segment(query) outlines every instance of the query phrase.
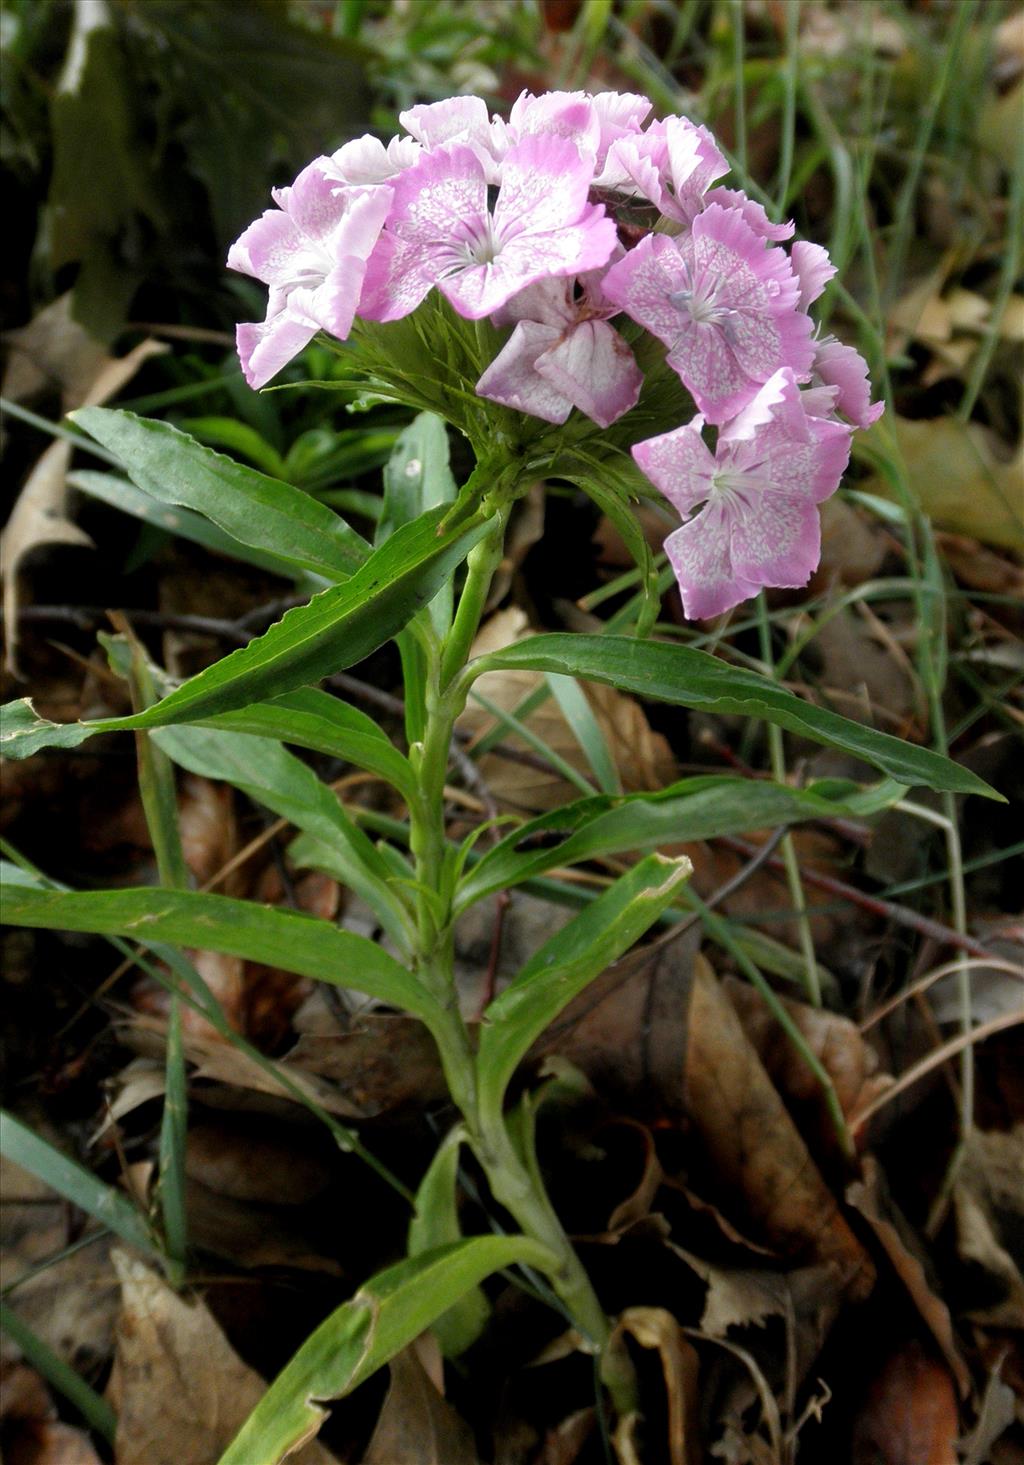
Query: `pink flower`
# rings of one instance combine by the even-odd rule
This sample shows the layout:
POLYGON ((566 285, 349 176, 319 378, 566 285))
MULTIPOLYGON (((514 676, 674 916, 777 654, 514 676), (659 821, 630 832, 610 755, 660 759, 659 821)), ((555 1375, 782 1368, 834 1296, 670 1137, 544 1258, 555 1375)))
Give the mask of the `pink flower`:
POLYGON ((458 313, 471 320, 490 315, 527 285, 549 276, 567 276, 604 265, 616 245, 616 229, 602 207, 589 204, 587 197, 594 167, 567 139, 530 136, 509 151, 502 166, 502 182, 492 214, 488 206, 486 173, 474 151, 457 143, 425 155, 394 181, 394 202, 388 224, 369 263, 359 312, 369 320, 388 321, 410 314, 436 284, 458 313))
POLYGON ((386 147, 377 137, 367 134, 345 144, 330 157, 334 173, 340 181, 350 185, 370 185, 388 182, 399 173, 416 162, 421 150, 419 144, 411 138, 393 137, 386 147))
POLYGON ((238 325, 236 339, 243 371, 251 387, 262 387, 322 329, 343 341, 349 334, 359 298, 367 260, 376 243, 392 200, 390 186, 351 188, 340 182, 331 159, 323 157, 306 166, 291 186, 273 191, 278 208, 267 211, 244 231, 228 252, 227 266, 256 278, 271 286, 265 322, 238 325))
POLYGON ((707 128, 695 125, 686 118, 671 117, 651 124, 645 133, 623 137, 611 146, 605 172, 619 182, 611 184, 627 191, 635 191, 655 204, 664 216, 688 226, 704 206, 704 195, 712 182, 729 171, 729 166, 707 128))
POLYGON ((495 319, 500 323, 517 322, 511 337, 477 383, 477 392, 482 396, 555 424, 563 424, 574 406, 605 428, 636 404, 643 378, 628 345, 606 320, 616 310, 602 297, 599 280, 592 275, 581 279, 582 292, 577 299, 574 280, 553 278, 534 284, 509 301, 495 319))
POLYGON ((690 619, 701 619, 722 613, 756 593, 763 586, 799 587, 806 584, 820 557, 820 528, 817 505, 835 491, 848 461, 851 427, 807 415, 793 371, 782 367, 763 385, 746 408, 719 431, 714 455, 701 437, 705 419, 698 415, 689 424, 634 446, 632 454, 643 471, 686 519, 666 540, 665 548, 681 589, 684 611, 690 619))
POLYGON ((829 335, 817 340, 813 368, 813 380, 833 392, 833 410, 839 412, 849 421, 859 428, 868 428, 884 413, 884 402, 871 403, 867 364, 854 347, 839 342, 834 336, 829 335))
POLYGON ((809 369, 814 353, 809 316, 799 310, 800 285, 783 250, 769 247, 749 226, 741 212, 712 204, 694 218, 690 234, 678 239, 650 234, 608 271, 604 281, 605 295, 669 346, 667 361, 679 374, 709 422, 720 425, 741 410, 776 371, 785 365, 801 376, 809 369))
POLYGON ((715 202, 724 207, 739 210, 748 226, 760 237, 777 242, 788 240, 795 233, 795 223, 791 220, 778 224, 772 223, 762 205, 740 190, 719 186, 709 191, 704 198, 705 207, 715 202))
MULTIPOLYGON (((529 135, 567 137, 594 162, 595 172, 601 175, 611 146, 619 139, 639 132, 642 122, 653 106, 650 100, 638 94, 607 92, 592 94, 584 92, 548 92, 538 97, 524 90, 513 105, 508 123, 503 124, 509 143, 518 142, 529 135)), ((599 186, 605 186, 605 179, 599 175, 594 181, 599 186)))
POLYGON ((800 308, 806 311, 810 305, 819 298, 828 282, 837 272, 826 251, 821 245, 799 239, 792 245, 790 259, 800 287, 800 308))
POLYGON ((433 103, 415 106, 400 113, 399 121, 418 143, 431 150, 456 142, 468 145, 481 161, 489 184, 496 184, 499 180, 499 156, 504 151, 503 130, 493 124, 485 102, 477 96, 457 96, 433 103))

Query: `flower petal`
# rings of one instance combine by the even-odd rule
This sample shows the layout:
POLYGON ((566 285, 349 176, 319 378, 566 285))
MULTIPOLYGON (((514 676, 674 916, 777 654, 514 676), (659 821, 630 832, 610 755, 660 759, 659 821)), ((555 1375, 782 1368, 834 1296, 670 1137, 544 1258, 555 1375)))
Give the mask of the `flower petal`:
POLYGON ((867 363, 853 347, 840 342, 835 337, 827 336, 818 345, 814 361, 814 372, 824 385, 837 388, 836 408, 851 422, 861 428, 867 428, 881 416, 884 410, 883 401, 871 405, 867 363))
POLYGON ((791 220, 778 224, 772 224, 763 206, 741 190, 719 186, 705 194, 705 205, 714 203, 737 210, 754 233, 762 238, 778 242, 790 239, 795 231, 795 223, 791 220))
POLYGON ((737 508, 732 517, 730 545, 732 564, 737 577, 759 586, 798 588, 806 585, 820 558, 820 524, 818 510, 810 496, 777 492, 770 488, 744 497, 742 508, 737 508))
MULTIPOLYGON (((558 136, 529 136, 509 150, 503 162, 501 187, 494 210, 495 232, 503 243, 523 232, 538 234, 554 232, 578 224, 587 209, 587 196, 593 177, 593 160, 580 154, 573 142, 558 136)), ((614 246, 613 240, 603 257, 594 264, 604 263, 614 246)), ((588 263, 580 268, 595 267, 588 263)))
POLYGON ((826 249, 815 243, 798 239, 791 248, 791 262, 800 284, 800 308, 805 311, 822 293, 829 280, 837 274, 836 267, 832 264, 826 249))
POLYGON ((632 352, 621 336, 605 321, 591 320, 581 322, 557 343, 539 357, 536 363, 536 370, 563 393, 586 415, 603 427, 607 427, 635 405, 638 399, 643 379, 632 352))
POLYGON ((504 347, 477 382, 476 389, 479 395, 552 423, 561 424, 569 417, 573 404, 571 400, 536 370, 537 357, 559 339, 559 329, 531 321, 521 321, 504 347))
POLYGON ((689 619, 704 619, 724 612, 757 592, 759 584, 746 579, 734 569, 731 553, 732 516, 728 506, 719 499, 712 499, 700 513, 669 535, 664 547, 680 588, 684 612, 689 619))
POLYGON ((704 418, 698 414, 687 424, 662 435, 637 443, 632 449, 632 455, 640 468, 681 514, 685 515, 711 495, 713 478, 717 465, 702 436, 704 418))
POLYGON ((244 376, 250 387, 257 389, 263 386, 296 355, 308 345, 317 331, 317 326, 295 318, 284 309, 262 323, 241 323, 236 328, 236 345, 244 376))

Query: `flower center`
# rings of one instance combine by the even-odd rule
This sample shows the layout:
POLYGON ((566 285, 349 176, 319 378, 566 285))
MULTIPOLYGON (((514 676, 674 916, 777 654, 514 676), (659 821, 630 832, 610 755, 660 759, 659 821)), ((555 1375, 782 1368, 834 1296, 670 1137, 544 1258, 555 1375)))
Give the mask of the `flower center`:
POLYGON ((704 277, 695 281, 689 263, 684 260, 683 265, 685 284, 682 288, 669 292, 668 299, 675 308, 686 311, 695 325, 711 325, 721 330, 727 342, 731 344, 735 338, 739 311, 721 302, 720 295, 726 283, 724 279, 704 277))

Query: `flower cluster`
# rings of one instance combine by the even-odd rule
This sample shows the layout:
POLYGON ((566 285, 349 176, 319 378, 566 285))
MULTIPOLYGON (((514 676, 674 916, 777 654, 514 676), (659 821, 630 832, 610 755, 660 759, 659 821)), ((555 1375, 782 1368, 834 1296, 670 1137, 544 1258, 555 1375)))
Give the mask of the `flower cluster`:
POLYGON ((248 382, 261 387, 322 330, 344 341, 357 318, 384 323, 410 314, 436 287, 458 315, 508 329, 507 338, 476 384, 478 395, 553 424, 564 423, 574 408, 605 428, 637 404, 643 378, 630 346, 612 321, 625 316, 657 338, 699 410, 691 421, 634 446, 635 462, 685 518, 666 543, 688 617, 707 617, 726 610, 766 585, 803 586, 817 563, 821 541, 816 505, 834 491, 847 463, 852 428, 868 426, 883 409, 871 403, 866 364, 854 349, 816 331, 808 310, 835 272, 824 248, 792 239, 793 223, 776 224, 747 194, 720 185, 729 166, 707 129, 679 116, 646 123, 652 104, 641 95, 554 92, 519 96, 507 120, 491 115, 480 97, 458 97, 402 112, 405 135, 385 144, 367 135, 310 164, 231 248, 228 264, 271 287, 266 321, 238 326, 238 350, 248 382), (619 215, 647 211, 649 231, 620 227, 619 215), (716 429, 713 451, 704 427, 716 429))

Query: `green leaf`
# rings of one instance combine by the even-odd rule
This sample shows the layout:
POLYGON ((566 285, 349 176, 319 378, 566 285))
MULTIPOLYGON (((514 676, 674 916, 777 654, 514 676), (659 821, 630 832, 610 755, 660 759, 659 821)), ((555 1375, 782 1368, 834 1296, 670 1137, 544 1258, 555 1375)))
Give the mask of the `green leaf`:
POLYGON ((617 768, 606 739, 592 708, 580 686, 573 678, 549 673, 547 683, 569 727, 576 739, 601 790, 607 794, 620 795, 622 790, 617 768))
POLYGON ((4 707, 0 721, 0 751, 11 757, 25 757, 45 746, 74 747, 96 732, 158 727, 172 724, 204 722, 213 717, 289 693, 364 658, 391 637, 426 604, 487 527, 475 521, 441 538, 435 530, 444 509, 436 509, 395 533, 346 583, 324 590, 306 605, 293 609, 263 635, 198 674, 147 711, 124 718, 59 726, 37 716, 27 699, 4 707))
MULTIPOLYGON (((6 1111, 0 1111, 0 1153, 35 1176, 133 1246, 149 1254, 160 1255, 145 1219, 127 1198, 39 1136, 6 1111)), ((6 893, 4 919, 17 925, 7 909, 11 896, 9 888, 6 893)), ((35 892, 18 890, 15 900, 35 892)))
MULTIPOLYGON (((457 1204, 459 1154, 466 1137, 463 1125, 456 1125, 439 1146, 416 1193, 414 1215, 409 1227, 408 1252, 410 1257, 416 1257, 439 1246, 460 1240, 462 1236, 457 1204)), ((444 1355, 453 1358, 466 1351, 483 1332, 492 1309, 483 1289, 476 1287, 466 1292, 460 1300, 438 1317, 432 1325, 444 1355)))
POLYGON ((489 1274, 520 1261, 549 1270, 554 1260, 547 1248, 523 1236, 491 1237, 463 1240, 404 1261, 374 1277, 318 1327, 274 1381, 221 1459, 218 1465, 276 1465, 295 1445, 316 1435, 326 1413, 317 1402, 333 1400, 349 1394, 489 1274))
POLYGON ((295 570, 310 571, 336 581, 346 578, 365 562, 370 552, 368 544, 336 514, 303 491, 207 448, 166 422, 142 418, 128 411, 86 406, 69 415, 76 424, 120 459, 133 482, 153 499, 202 514, 238 542, 272 554, 295 570))
POLYGON ((335 793, 306 764, 272 740, 243 733, 196 727, 174 727, 157 730, 150 734, 157 746, 178 765, 200 776, 229 783, 331 848, 338 866, 338 878, 370 906, 398 948, 408 952, 411 932, 408 912, 390 880, 390 868, 379 855, 372 841, 345 813, 335 793))
MULTIPOLYGON (((789 824, 805 819, 850 815, 848 801, 827 795, 845 793, 849 786, 825 782, 800 791, 765 780, 746 779, 729 775, 708 775, 683 780, 658 792, 615 797, 603 796, 582 799, 540 816, 519 827, 482 856, 460 885, 456 900, 457 915, 487 895, 537 877, 554 868, 570 866, 599 856, 655 849, 662 846, 789 824)), ((889 785, 897 794, 903 786, 889 785)))
MULTIPOLYGON (((444 421, 434 413, 423 412, 402 432, 396 442, 384 471, 384 495, 383 510, 378 524, 375 543, 380 544, 398 529, 427 510, 454 502, 457 495, 457 487, 449 465, 449 444, 444 421)), ((451 623, 453 594, 451 580, 447 579, 431 603, 430 614, 439 635, 444 637, 451 623)))
POLYGON ((1005 800, 978 776, 935 752, 871 729, 807 702, 750 671, 738 669, 706 653, 678 645, 612 636, 553 634, 532 637, 470 663, 475 676, 492 670, 519 669, 563 673, 612 685, 636 695, 714 713, 730 713, 761 718, 866 761, 902 783, 1005 800))
POLYGON ((537 1038, 577 993, 634 944, 658 918, 693 870, 688 859, 671 860, 656 854, 645 857, 540 948, 505 990, 485 1010, 476 1062, 480 1108, 484 1124, 499 1122, 504 1094, 516 1067, 537 1038))
MULTIPOLYGON (((212 551, 291 579, 297 578, 293 563, 268 551, 261 551, 240 543, 201 515, 159 501, 116 474, 80 469, 67 476, 69 486, 159 529, 198 544, 212 551)), ((325 587, 325 577, 302 574, 301 581, 317 589, 325 587)))
POLYGON ((16 1345, 26 1361, 77 1409, 91 1428, 113 1447, 116 1435, 117 1417, 107 1400, 95 1392, 84 1379, 14 1312, 0 1301, 0 1331, 6 1333, 16 1345))
POLYGON ((292 483, 285 459, 254 427, 235 418, 222 416, 206 416, 183 419, 179 425, 181 431, 211 447, 224 449, 251 462, 258 470, 276 480, 292 483))
POLYGON ((415 796, 416 784, 411 766, 373 719, 328 693, 315 688, 301 688, 276 698, 212 718, 207 725, 276 739, 344 760, 382 777, 408 799, 415 796))
POLYGON ((213 894, 138 888, 97 892, 67 892, 35 889, 12 880, 5 887, 3 913, 7 924, 110 935, 221 952, 362 992, 410 1013, 433 1027, 439 1011, 437 1004, 416 979, 378 945, 358 935, 342 931, 319 918, 213 894))
MULTIPOLYGON (((415 794, 415 780, 410 764, 369 717, 327 693, 314 688, 304 688, 230 712, 198 720, 193 724, 271 738, 337 757, 380 775, 408 798, 415 794)), ((46 748, 73 748, 94 735, 135 728, 134 715, 58 725, 37 715, 28 698, 0 707, 0 749, 7 757, 22 758, 46 748)))

